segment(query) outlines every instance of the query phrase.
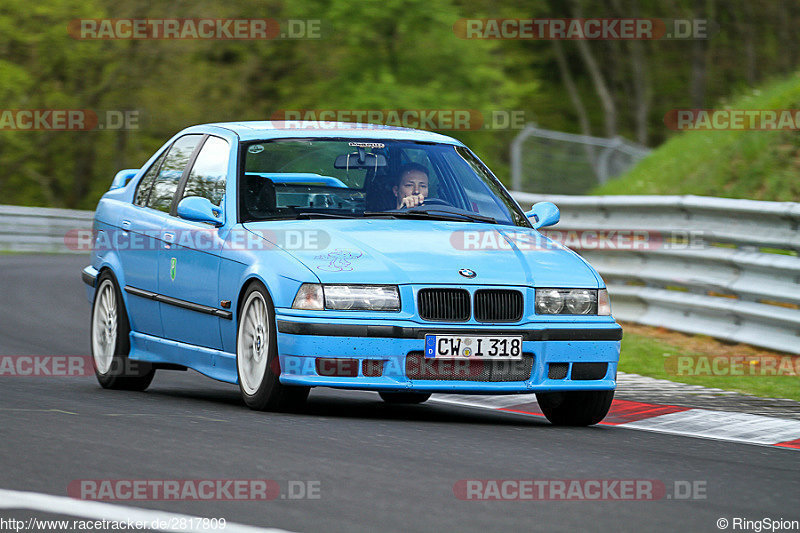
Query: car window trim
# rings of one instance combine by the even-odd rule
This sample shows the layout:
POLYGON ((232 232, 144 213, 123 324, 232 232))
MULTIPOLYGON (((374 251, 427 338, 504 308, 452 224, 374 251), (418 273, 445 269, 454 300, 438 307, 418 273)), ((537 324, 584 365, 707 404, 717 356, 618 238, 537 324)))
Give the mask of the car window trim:
POLYGON ((172 146, 172 143, 163 153, 159 155, 155 162, 144 172, 138 184, 133 196, 133 204, 142 207, 148 207, 149 202, 153 186, 158 177, 158 176, 168 153, 172 146), (136 204, 135 202, 139 186, 144 178, 157 164, 156 174, 147 191, 147 196, 142 205, 136 204))
POLYGON ((206 141, 210 135, 201 133, 202 137, 192 153, 182 174, 174 193, 168 214, 173 217, 177 217, 177 205, 182 194, 185 189, 185 184, 199 154, 206 141))
MULTIPOLYGON (((231 146, 230 141, 217 135, 205 134, 199 146, 200 150, 192 154, 192 156, 187 164, 187 167, 188 173, 182 176, 177 189, 175 197, 173 199, 175 211, 174 215, 171 208, 170 213, 171 216, 177 216, 177 205, 183 197, 187 183, 200 152, 210 138, 213 137, 224 141, 228 146, 228 158, 229 156, 231 146)), ((226 187, 228 176, 226 170, 226 187)))
POLYGON ((246 142, 240 139, 237 142, 237 155, 235 183, 234 187, 235 191, 235 203, 236 215, 235 220, 237 225, 243 223, 242 217, 245 211, 241 206, 241 204, 244 200, 240 190, 240 181, 244 173, 244 162, 246 142))
MULTIPOLYGON (((189 136, 200 136, 201 138, 198 144, 203 144, 204 138, 208 134, 196 133, 189 133, 176 139, 169 146, 162 155, 164 156, 159 165, 156 177, 150 187, 145 205, 140 206, 132 201, 132 205, 152 210, 162 214, 171 214, 171 212, 166 212, 154 208, 150 206, 150 201, 153 189, 155 184, 158 180, 160 173, 164 163, 168 157, 171 150, 178 141, 189 136)), ((192 154, 187 165, 194 162, 193 158, 196 154, 197 146, 192 154)), ((170 206, 170 211, 171 211, 175 200, 175 196, 174 193, 172 203, 170 206)), ((184 174, 182 174, 181 181, 183 178, 184 174)), ((180 187, 180 179, 178 184, 180 187)), ((134 194, 134 202, 135 200, 135 192, 134 194)))

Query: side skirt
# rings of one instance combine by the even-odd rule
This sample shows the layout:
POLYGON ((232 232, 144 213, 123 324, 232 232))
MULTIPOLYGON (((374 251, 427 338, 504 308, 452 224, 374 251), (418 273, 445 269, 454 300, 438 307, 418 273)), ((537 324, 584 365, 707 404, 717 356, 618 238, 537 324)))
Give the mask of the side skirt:
POLYGON ((198 346, 182 343, 132 331, 130 335, 131 349, 130 358, 147 362, 178 365, 195 370, 207 376, 220 381, 234 384, 238 383, 238 374, 235 354, 198 346))

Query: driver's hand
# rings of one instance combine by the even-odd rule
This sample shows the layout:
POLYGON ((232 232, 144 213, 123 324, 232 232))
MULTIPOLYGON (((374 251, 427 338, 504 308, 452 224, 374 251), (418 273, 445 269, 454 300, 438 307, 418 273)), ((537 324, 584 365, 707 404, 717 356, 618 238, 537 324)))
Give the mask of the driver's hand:
POLYGON ((406 208, 411 208, 416 207, 420 205, 424 202, 425 198, 421 193, 417 195, 411 195, 403 198, 400 204, 401 208, 405 207, 406 208))

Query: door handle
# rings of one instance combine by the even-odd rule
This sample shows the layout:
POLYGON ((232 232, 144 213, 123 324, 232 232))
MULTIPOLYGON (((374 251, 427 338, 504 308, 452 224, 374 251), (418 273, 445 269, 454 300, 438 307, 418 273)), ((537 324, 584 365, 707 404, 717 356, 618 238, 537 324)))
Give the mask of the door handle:
POLYGON ((165 245, 165 248, 170 248, 173 243, 175 238, 175 234, 170 232, 165 232, 164 234, 163 232, 163 237, 165 245))
POLYGON ((121 224, 122 229, 123 233, 127 234, 130 229, 131 225, 131 221, 129 220, 123 220, 121 224))

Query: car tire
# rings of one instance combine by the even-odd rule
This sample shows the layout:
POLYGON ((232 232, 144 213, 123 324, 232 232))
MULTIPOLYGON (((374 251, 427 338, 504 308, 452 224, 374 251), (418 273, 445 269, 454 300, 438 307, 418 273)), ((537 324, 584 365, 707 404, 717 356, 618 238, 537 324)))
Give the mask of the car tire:
POLYGON ((562 426, 587 426, 596 424, 605 418, 610 408, 614 395, 614 390, 608 391, 575 391, 536 393, 537 400, 541 409, 545 416, 552 424, 562 426))
POLYGON ((108 389, 144 391, 154 379, 155 369, 148 363, 129 359, 130 347, 130 326, 128 316, 119 286, 112 274, 107 271, 98 276, 92 309, 90 326, 92 361, 96 377, 102 387, 108 389))
POLYGON ((274 314, 274 308, 268 292, 262 283, 256 281, 251 284, 243 296, 238 319, 236 345, 236 356, 239 388, 245 404, 253 410, 288 410, 302 405, 309 395, 310 387, 282 385, 279 380, 281 370, 278 357, 277 336, 274 314))
POLYGON ((380 392, 379 394, 383 401, 390 404, 419 404, 425 402, 430 398, 431 394, 427 393, 401 392, 380 392))

